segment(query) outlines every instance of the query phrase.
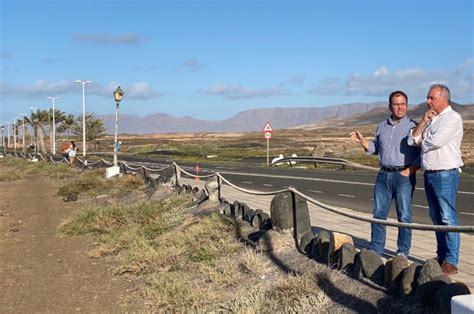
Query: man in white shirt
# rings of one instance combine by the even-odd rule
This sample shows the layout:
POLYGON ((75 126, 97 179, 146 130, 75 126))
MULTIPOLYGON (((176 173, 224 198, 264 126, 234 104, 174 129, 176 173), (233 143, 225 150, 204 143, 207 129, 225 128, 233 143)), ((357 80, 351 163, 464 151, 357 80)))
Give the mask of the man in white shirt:
MULTIPOLYGON (((430 86, 427 98, 428 109, 419 123, 410 133, 408 143, 413 146, 417 145, 421 146, 421 164, 425 171, 424 176, 425 193, 428 201, 430 218, 435 225, 445 225, 458 226, 458 221, 456 207, 456 198, 460 177, 460 169, 463 165, 461 157, 461 143, 463 135, 463 122, 461 116, 450 107, 450 91, 445 85, 435 84, 430 86)), ((445 275, 457 274, 457 266, 459 258, 460 237, 459 233, 445 232, 436 232, 437 246, 437 258, 445 275)))

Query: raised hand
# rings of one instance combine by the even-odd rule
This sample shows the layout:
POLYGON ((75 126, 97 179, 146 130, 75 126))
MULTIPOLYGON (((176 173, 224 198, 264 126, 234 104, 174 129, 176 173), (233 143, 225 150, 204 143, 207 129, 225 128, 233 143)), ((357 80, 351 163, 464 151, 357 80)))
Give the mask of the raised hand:
POLYGON ((437 112, 435 110, 431 109, 427 111, 426 111, 423 117, 422 121, 425 123, 426 123, 432 120, 433 117, 437 115, 437 112))
POLYGON ((354 132, 349 133, 349 135, 352 141, 352 143, 360 143, 365 139, 363 135, 358 131, 354 131, 354 132))

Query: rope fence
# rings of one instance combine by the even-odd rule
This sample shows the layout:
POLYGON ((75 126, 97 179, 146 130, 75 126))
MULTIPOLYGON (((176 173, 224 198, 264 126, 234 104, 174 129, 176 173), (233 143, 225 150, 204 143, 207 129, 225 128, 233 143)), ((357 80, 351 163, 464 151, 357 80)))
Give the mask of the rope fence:
MULTIPOLYGON (((314 199, 298 190, 292 186, 283 189, 267 192, 245 189, 232 183, 218 172, 207 175, 196 175, 189 172, 174 162, 170 165, 160 168, 150 168, 143 165, 134 167, 123 161, 118 161, 125 173, 132 171, 137 173, 141 171, 147 181, 152 181, 156 179, 156 174, 152 177, 150 172, 161 172, 173 166, 176 174, 176 183, 177 185, 181 173, 193 178, 205 179, 218 178, 219 192, 221 189, 221 185, 224 183, 234 189, 244 193, 259 196, 263 196, 276 195, 283 192, 289 192, 299 196, 309 202, 331 212, 354 219, 371 223, 395 227, 419 230, 445 232, 474 233, 474 226, 458 226, 436 225, 413 223, 406 223, 390 220, 383 220, 364 216, 342 208, 329 205, 314 199)), ((96 165, 101 165, 111 166, 112 164, 103 159, 96 161, 89 161, 75 158, 84 168, 91 168, 96 165)), ((50 155, 48 159, 44 158, 41 154, 37 154, 42 160, 49 161, 55 164, 62 161, 69 162, 65 157, 58 162, 50 155)), ((342 163, 357 165, 342 159, 335 159, 331 160, 327 160, 327 162, 342 163)), ((6 156, 21 158, 16 154, 6 153, 6 156)), ((295 159, 296 157, 279 160, 278 162, 284 162, 284 160, 295 159)), ((374 170, 376 168, 363 166, 366 169, 374 170)), ((31 160, 35 157, 30 154, 27 154, 31 160)), ((318 158, 310 157, 312 161, 318 158)), ((303 159, 307 157, 297 157, 303 159)), ((322 159, 318 159, 320 163, 322 159)))
POLYGON ((295 188, 291 186, 287 188, 279 190, 267 192, 263 192, 250 190, 239 187, 233 184, 221 175, 220 173, 216 172, 210 175, 204 176, 197 176, 185 171, 184 169, 175 163, 173 163, 175 167, 179 169, 184 173, 194 178, 204 178, 219 177, 224 182, 233 188, 244 193, 263 196, 266 195, 275 195, 284 192, 291 192, 301 197, 307 201, 324 209, 332 212, 341 215, 354 219, 371 223, 384 225, 393 227, 397 227, 410 229, 432 231, 445 232, 474 233, 474 226, 458 226, 436 225, 413 223, 406 223, 389 220, 384 220, 366 217, 365 216, 353 213, 338 207, 331 206, 316 200, 305 194, 299 191, 295 188))

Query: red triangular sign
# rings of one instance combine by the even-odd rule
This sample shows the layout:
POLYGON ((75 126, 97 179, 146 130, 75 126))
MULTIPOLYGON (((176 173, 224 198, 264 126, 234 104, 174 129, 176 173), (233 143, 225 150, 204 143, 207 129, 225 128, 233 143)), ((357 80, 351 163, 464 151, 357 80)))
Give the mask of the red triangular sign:
POLYGON ((272 132, 273 130, 269 122, 268 121, 263 130, 263 132, 272 132))

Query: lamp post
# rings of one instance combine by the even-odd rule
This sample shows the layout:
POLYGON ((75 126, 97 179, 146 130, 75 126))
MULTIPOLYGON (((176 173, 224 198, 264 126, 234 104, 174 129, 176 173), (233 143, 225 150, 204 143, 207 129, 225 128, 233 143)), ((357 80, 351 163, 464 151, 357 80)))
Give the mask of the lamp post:
POLYGON ((114 168, 118 166, 117 156, 118 146, 117 136, 118 138, 118 120, 119 108, 119 104, 123 97, 124 93, 121 89, 119 85, 116 90, 113 92, 115 101, 116 103, 116 109, 115 126, 115 130, 114 149, 114 168))
POLYGON ((55 100, 59 98, 60 97, 54 97, 50 96, 46 98, 53 100, 52 101, 52 117, 53 121, 52 130, 52 152, 54 156, 56 153, 56 139, 55 135, 56 131, 55 120, 55 100))
POLYGON ((13 136, 14 144, 13 142, 14 149, 15 154, 16 152, 17 147, 16 138, 16 133, 17 129, 16 127, 15 118, 11 118, 13 121, 12 126, 13 136))
POLYGON ((2 136, 2 147, 3 153, 5 156, 5 151, 4 138, 4 134, 5 126, 3 125, 1 126, 2 136))
POLYGON ((83 157, 87 156, 86 155, 86 132, 85 113, 85 85, 87 84, 91 84, 92 82, 88 80, 85 81, 77 80, 74 82, 82 84, 83 102, 83 157))

